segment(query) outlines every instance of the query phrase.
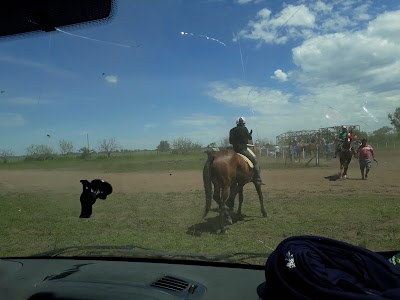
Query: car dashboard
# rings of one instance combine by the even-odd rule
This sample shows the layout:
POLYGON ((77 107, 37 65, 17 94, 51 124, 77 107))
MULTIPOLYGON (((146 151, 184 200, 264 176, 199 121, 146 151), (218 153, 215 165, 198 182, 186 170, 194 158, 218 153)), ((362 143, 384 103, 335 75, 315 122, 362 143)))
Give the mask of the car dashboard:
POLYGON ((168 299, 257 299, 257 287, 265 281, 264 266, 237 265, 233 267, 228 264, 224 264, 172 262, 137 261, 55 258, 46 259, 36 258, 14 258, 0 260, 0 298, 13 300, 58 299, 90 300, 99 299, 130 299, 145 300, 168 299))

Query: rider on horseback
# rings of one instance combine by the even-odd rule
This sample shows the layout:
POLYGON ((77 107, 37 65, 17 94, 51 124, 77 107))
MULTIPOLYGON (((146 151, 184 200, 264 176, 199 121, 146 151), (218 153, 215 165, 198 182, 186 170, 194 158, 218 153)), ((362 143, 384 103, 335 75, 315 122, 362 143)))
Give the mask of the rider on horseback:
POLYGON ((254 166, 254 175, 252 180, 255 184, 260 185, 264 185, 260 176, 260 170, 259 165, 256 159, 247 149, 248 141, 252 139, 252 130, 249 132, 245 125, 245 120, 243 117, 239 117, 236 121, 237 126, 231 129, 229 136, 229 141, 233 146, 235 152, 245 155, 252 162, 254 166))
POLYGON ((341 126, 341 130, 343 130, 339 133, 338 140, 339 142, 335 150, 334 156, 332 157, 336 158, 337 154, 340 150, 340 146, 342 145, 348 134, 347 130, 347 126, 343 126, 345 125, 341 126))

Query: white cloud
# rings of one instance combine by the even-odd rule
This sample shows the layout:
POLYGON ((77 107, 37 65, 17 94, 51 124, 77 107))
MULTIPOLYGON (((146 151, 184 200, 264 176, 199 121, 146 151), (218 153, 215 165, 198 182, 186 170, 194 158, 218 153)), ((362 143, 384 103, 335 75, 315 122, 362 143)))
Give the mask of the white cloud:
MULTIPOLYGON (((292 49, 292 57, 295 67, 284 72, 278 68, 270 78, 282 81, 287 80, 289 73, 291 83, 284 87, 290 93, 258 86, 234 85, 216 81, 210 85, 209 95, 216 100, 236 108, 249 109, 248 124, 257 124, 261 135, 268 135, 269 139, 274 134, 279 134, 291 130, 315 129, 342 124, 360 124, 363 130, 370 131, 389 124, 387 114, 399 106, 400 82, 400 21, 400 11, 387 11, 378 15, 372 9, 369 1, 333 1, 328 4, 320 1, 309 10, 317 16, 314 26, 304 27, 300 30, 295 26, 291 26, 289 21, 285 26, 285 36, 274 43, 282 43, 294 37, 301 37, 302 41, 292 49), (371 11, 376 14, 373 18, 371 11)), ((283 10, 274 15, 267 7, 257 13, 257 15, 242 34, 242 38, 254 39, 262 43, 271 42, 275 31, 283 22, 277 20, 283 10)))
POLYGON ((245 107, 248 112, 271 114, 275 114, 291 108, 291 104, 288 102, 292 99, 292 94, 286 94, 281 91, 265 88, 245 85, 233 87, 221 82, 212 82, 209 87, 208 95, 217 100, 223 103, 234 106, 245 107))
POLYGON ((281 82, 285 82, 289 79, 286 78, 288 78, 288 74, 287 74, 280 69, 277 69, 274 73, 274 75, 270 77, 274 79, 275 79, 281 82))
POLYGON ((105 79, 108 83, 113 84, 119 83, 118 82, 118 77, 115 75, 109 75, 105 77, 105 79))
POLYGON ((315 21, 315 17, 313 13, 309 10, 307 6, 303 5, 293 6, 295 5, 288 5, 287 7, 283 8, 276 18, 273 18, 270 20, 272 24, 276 26, 276 27, 281 26, 288 24, 289 26, 310 27, 310 28, 314 27, 315 21))
POLYGON ((320 26, 320 30, 324 32, 330 32, 334 31, 335 32, 339 32, 347 28, 348 27, 356 25, 357 23, 349 18, 349 16, 343 15, 339 12, 335 12, 331 13, 330 18, 328 19, 323 20, 320 26))
POLYGON ((273 139, 277 135, 292 130, 314 130, 323 127, 336 126, 340 124, 350 124, 359 125, 369 132, 387 124, 387 111, 393 111, 398 102, 395 97, 384 97, 380 94, 372 93, 361 93, 354 85, 322 85, 314 87, 308 87, 306 93, 294 99, 294 95, 282 93, 282 91, 252 86, 231 86, 219 82, 215 82, 210 85, 209 95, 218 101, 234 107, 241 108, 244 116, 246 117, 248 126, 253 129, 258 136, 273 139), (369 115, 363 108, 365 106, 373 116, 369 115), (368 128, 363 125, 368 123, 368 128))
POLYGON ((258 17, 261 19, 268 19, 270 17, 271 13, 271 11, 267 8, 263 8, 265 9, 261 9, 257 14, 257 18, 258 17))
POLYGON ((314 10, 318 11, 319 12, 328 13, 326 12, 331 12, 333 8, 333 5, 331 4, 327 4, 322 1, 317 1, 314 5, 314 10))
POLYGON ((357 7, 353 10, 353 13, 355 17, 355 19, 360 20, 368 20, 372 18, 372 17, 368 12, 369 9, 371 5, 371 2, 367 2, 357 7))
MULTIPOLYGON (((257 12, 253 20, 249 21, 246 27, 239 32, 239 36, 244 39, 248 39, 264 43, 286 44, 289 40, 301 39, 305 39, 325 33, 335 33, 355 28, 365 23, 372 18, 369 12, 371 5, 370 1, 352 1, 341 0, 326 2, 319 0, 312 5, 306 6, 304 3, 299 5, 286 5, 279 11, 273 14, 271 10, 266 7, 257 12)), ((394 21, 396 25, 399 22, 394 21)))
POLYGON ((0 113, 0 127, 19 127, 24 125, 28 123, 27 122, 21 114, 17 113, 0 113))
POLYGON ((272 16, 271 11, 267 8, 260 10, 257 14, 256 18, 248 23, 247 27, 238 33, 240 36, 247 39, 258 40, 267 43, 273 43, 282 44, 286 43, 289 39, 303 36, 302 29, 315 27, 315 15, 309 10, 307 6, 303 5, 293 6, 295 5, 288 5, 279 12, 276 16, 272 16), (285 34, 279 35, 277 34, 281 31, 285 31, 285 34))
POLYGON ((301 103, 320 113, 323 111, 318 108, 330 110, 324 114, 332 121, 338 122, 367 123, 372 127, 366 130, 374 129, 388 124, 387 112, 393 111, 399 102, 398 97, 400 90, 400 40, 399 36, 400 26, 395 20, 400 19, 400 11, 383 13, 368 23, 367 27, 359 30, 320 35, 306 40, 299 46, 293 49, 293 61, 299 68, 293 77, 306 91, 305 96, 300 97, 301 103), (329 109, 329 105, 335 109, 329 109))
MULTIPOLYGON (((386 91, 399 91, 398 81, 400 83, 400 47, 399 43, 400 39, 393 31, 392 27, 386 27, 387 23, 383 20, 392 19, 394 15, 389 15, 385 14, 370 22, 367 29, 354 32, 339 33, 323 35, 306 40, 303 44, 293 49, 293 58, 294 62, 303 72, 302 80, 311 81, 315 83, 325 82, 337 84, 351 84, 358 87, 362 92, 367 91, 373 91, 377 92, 386 91)), ((394 14, 400 19, 400 11, 394 14)))
POLYGON ((314 111, 309 109, 300 103, 293 102, 293 95, 281 92, 283 91, 253 86, 232 86, 219 82, 210 83, 209 95, 218 101, 233 107, 241 108, 242 113, 246 118, 248 127, 254 130, 256 137, 266 137, 274 140, 275 136, 284 132, 295 129, 313 129, 323 118, 314 111))
POLYGON ((400 10, 397 11, 387 12, 380 15, 375 19, 370 22, 368 26, 366 35, 373 37, 377 39, 382 39, 394 43, 400 43, 400 22, 398 22, 400 15, 400 10))

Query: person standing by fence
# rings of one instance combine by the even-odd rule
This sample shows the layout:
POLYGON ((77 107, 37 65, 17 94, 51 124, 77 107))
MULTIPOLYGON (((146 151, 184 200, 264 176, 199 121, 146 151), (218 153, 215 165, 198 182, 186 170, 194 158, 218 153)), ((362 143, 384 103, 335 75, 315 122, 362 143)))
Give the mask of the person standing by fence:
POLYGON ((333 151, 334 143, 332 142, 327 142, 325 146, 326 156, 326 158, 327 160, 331 160, 333 156, 333 151))
POLYGON ((280 146, 278 145, 277 144, 274 148, 275 154, 275 158, 281 157, 280 156, 280 146))
POLYGON ((297 142, 295 139, 292 145, 291 144, 292 156, 292 161, 297 162, 297 142))

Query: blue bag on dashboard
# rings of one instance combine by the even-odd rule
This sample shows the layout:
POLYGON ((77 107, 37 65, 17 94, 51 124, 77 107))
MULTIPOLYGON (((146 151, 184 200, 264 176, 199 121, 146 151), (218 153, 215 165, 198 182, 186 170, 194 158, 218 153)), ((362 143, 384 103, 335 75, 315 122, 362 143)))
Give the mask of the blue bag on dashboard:
POLYGON ((258 292, 261 299, 322 299, 326 300, 335 299, 368 299, 375 300, 400 299, 400 267, 392 264, 385 256, 357 246, 327 238, 315 236, 295 236, 283 240, 269 257, 266 263, 265 275, 266 279, 265 283, 259 287, 258 292))

